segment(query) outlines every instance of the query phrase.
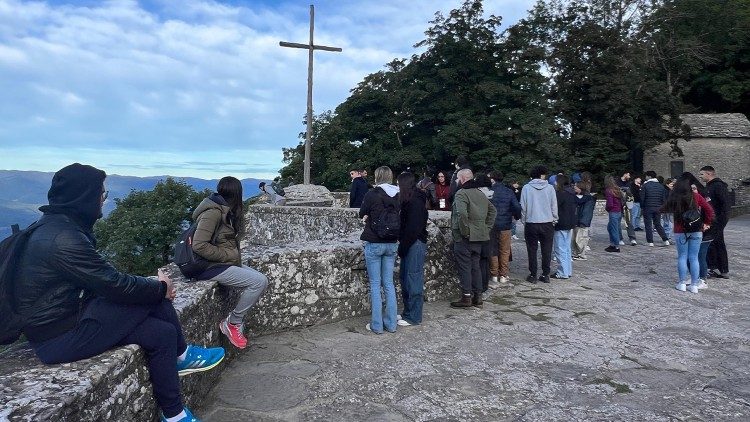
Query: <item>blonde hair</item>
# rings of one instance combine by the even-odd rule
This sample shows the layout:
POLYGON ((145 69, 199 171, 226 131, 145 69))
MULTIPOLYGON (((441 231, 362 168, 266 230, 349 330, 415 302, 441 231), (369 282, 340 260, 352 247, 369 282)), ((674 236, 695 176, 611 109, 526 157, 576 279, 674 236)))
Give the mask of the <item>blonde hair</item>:
POLYGON ((386 183, 391 185, 393 181, 393 175, 392 171, 389 167, 385 166, 381 166, 376 169, 374 173, 375 181, 375 185, 378 185, 386 183))

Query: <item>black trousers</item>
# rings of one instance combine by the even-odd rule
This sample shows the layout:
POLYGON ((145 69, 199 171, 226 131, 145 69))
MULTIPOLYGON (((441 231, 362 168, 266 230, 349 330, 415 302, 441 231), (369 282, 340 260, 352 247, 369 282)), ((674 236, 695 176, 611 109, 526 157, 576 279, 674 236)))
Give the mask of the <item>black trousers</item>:
POLYGON ((554 226, 551 221, 550 223, 525 223, 524 233, 528 256, 529 264, 529 270, 531 275, 536 276, 538 272, 537 253, 538 247, 541 246, 542 275, 550 275, 551 258, 554 236, 554 226))
POLYGON ((663 241, 668 240, 662 224, 661 218, 661 214, 657 208, 645 208, 643 211, 643 216, 645 229, 646 239, 647 243, 653 243, 653 229, 655 228, 657 232, 663 241))
POLYGON ((47 364, 53 364, 73 362, 95 356, 115 347, 130 344, 137 344, 143 348, 147 359, 150 377, 156 402, 165 415, 173 416, 182 411, 183 407, 177 370, 177 358, 187 347, 178 318, 171 301, 165 299, 154 305, 129 305, 113 303, 103 298, 95 298, 87 304, 77 325, 71 330, 59 336, 40 343, 31 343, 32 347, 41 361, 47 364))
POLYGON ((727 225, 727 221, 717 221, 714 223, 718 225, 715 231, 715 237, 709 246, 707 258, 708 262, 708 268, 711 269, 717 270, 721 273, 726 273, 729 271, 728 266, 728 255, 724 238, 724 229, 727 225))
POLYGON ((480 269, 482 281, 482 293, 488 290, 489 283, 490 277, 490 258, 492 255, 492 249, 491 245, 492 235, 491 236, 491 240, 482 243, 482 250, 480 256, 480 269))
POLYGON ((469 242, 468 240, 454 241, 454 255, 461 288, 463 294, 482 294, 482 274, 480 262, 484 242, 469 242))

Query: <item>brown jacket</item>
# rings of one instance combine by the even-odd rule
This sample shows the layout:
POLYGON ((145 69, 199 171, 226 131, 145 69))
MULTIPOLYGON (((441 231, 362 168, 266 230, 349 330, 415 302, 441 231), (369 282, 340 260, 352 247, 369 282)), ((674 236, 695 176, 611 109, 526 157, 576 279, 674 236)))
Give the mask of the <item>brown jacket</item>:
POLYGON ((193 212, 193 218, 198 224, 193 240, 193 252, 213 263, 208 267, 219 265, 232 265, 241 266, 241 260, 238 241, 236 232, 227 217, 230 209, 223 197, 217 194, 213 194, 209 197, 204 199, 193 212), (217 232, 215 244, 211 243, 215 231, 217 232))

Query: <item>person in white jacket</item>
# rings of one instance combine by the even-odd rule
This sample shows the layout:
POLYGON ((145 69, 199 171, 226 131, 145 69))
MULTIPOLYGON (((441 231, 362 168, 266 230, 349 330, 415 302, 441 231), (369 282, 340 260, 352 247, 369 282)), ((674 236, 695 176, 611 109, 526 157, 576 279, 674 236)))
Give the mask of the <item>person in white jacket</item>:
POLYGON ((554 233, 554 225, 558 220, 558 212, 555 188, 546 181, 548 170, 543 166, 537 166, 530 170, 531 181, 524 186, 521 193, 522 223, 524 224, 525 238, 527 249, 530 275, 526 279, 533 284, 537 282, 538 265, 537 260, 537 250, 541 246, 542 273, 538 280, 549 284, 549 279, 554 233))

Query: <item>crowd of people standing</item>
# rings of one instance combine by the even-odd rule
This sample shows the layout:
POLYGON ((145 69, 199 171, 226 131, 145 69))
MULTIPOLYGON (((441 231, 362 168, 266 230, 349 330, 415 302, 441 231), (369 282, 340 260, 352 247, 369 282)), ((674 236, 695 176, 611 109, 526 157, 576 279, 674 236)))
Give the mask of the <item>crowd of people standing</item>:
MULTIPOLYGON (((595 184, 591 172, 578 172, 568 175, 559 172, 551 175, 546 166, 537 166, 529 170, 529 181, 522 186, 517 180, 506 184, 501 171, 474 172, 466 158, 458 157, 454 173, 426 170, 418 175, 408 171, 398 176, 398 185, 393 185, 393 173, 389 167, 379 167, 375 173, 375 187, 369 186, 361 169, 352 170, 351 207, 358 207, 365 226, 361 238, 364 242, 366 265, 371 288, 372 318, 366 328, 377 333, 420 323, 423 299, 428 210, 450 211, 453 251, 461 295, 449 305, 456 308, 481 307, 485 293, 509 281, 509 263, 512 259, 512 240, 519 240, 515 226, 519 221, 523 226, 529 273, 525 281, 549 283, 551 279, 565 280, 573 277, 573 261, 586 261, 590 250, 591 226, 596 206, 595 184), (397 314, 393 273, 397 254, 401 259, 400 279, 404 310, 397 314), (385 298, 385 313, 382 312, 381 289, 385 298), (558 264, 553 272, 552 260, 558 264)), ((729 218, 730 205, 727 184, 717 177, 714 167, 704 166, 697 177, 688 171, 675 179, 664 179, 651 170, 638 175, 630 171, 604 177, 601 194, 605 200, 609 245, 603 251, 619 254, 623 245, 639 246, 638 232, 645 233, 645 245, 655 247, 654 233, 658 234, 663 246, 677 245, 677 290, 695 292, 706 287, 706 278, 728 278, 728 261, 723 232, 729 218)))

